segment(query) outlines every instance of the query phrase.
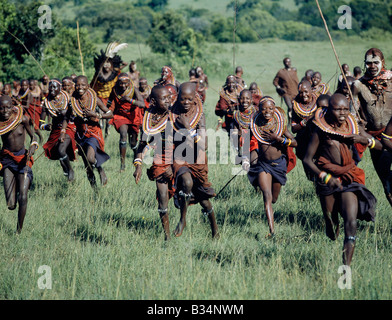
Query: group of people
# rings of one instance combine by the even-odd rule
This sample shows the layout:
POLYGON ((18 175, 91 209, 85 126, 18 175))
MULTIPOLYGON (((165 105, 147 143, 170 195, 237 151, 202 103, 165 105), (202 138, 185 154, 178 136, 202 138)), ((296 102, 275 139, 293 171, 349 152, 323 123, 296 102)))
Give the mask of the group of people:
POLYGON ((330 85, 322 80, 322 76, 320 72, 309 69, 301 80, 298 79, 297 70, 291 66, 291 60, 287 57, 283 60, 284 68, 278 71, 272 82, 277 92, 286 103, 288 116, 270 96, 265 96, 255 88, 246 89, 243 82, 235 75, 229 75, 221 90, 219 100, 215 108, 215 114, 219 117, 218 125, 229 133, 243 168, 247 173, 250 182, 256 189, 261 191, 270 231, 267 237, 274 237, 274 218, 272 204, 277 201, 281 188, 287 182, 287 175, 295 166, 298 159, 302 162, 305 176, 314 184, 316 193, 319 198, 325 222, 327 236, 333 240, 337 239, 339 232, 339 214, 343 217, 344 227, 343 262, 350 266, 356 242, 357 220, 371 221, 375 220, 377 198, 365 187, 365 171, 357 166, 366 149, 370 150, 371 159, 375 170, 382 184, 386 198, 392 207, 392 174, 391 170, 392 154, 392 71, 386 69, 384 55, 378 48, 371 48, 365 54, 364 59, 365 71, 362 77, 360 67, 355 67, 353 76, 347 64, 341 66, 342 73, 338 78, 337 88, 333 91, 330 85))
MULTIPOLYGON (((176 237, 181 236, 186 226, 186 217, 189 206, 199 203, 210 224, 212 238, 219 238, 219 232, 211 199, 217 195, 208 178, 206 120, 203 108, 208 87, 208 78, 200 66, 189 70, 189 80, 181 83, 176 79, 170 66, 162 66, 161 77, 150 86, 145 77, 141 77, 134 61, 129 64, 129 72, 121 71, 126 65, 118 55, 109 56, 102 51, 95 58, 96 73, 91 81, 84 75, 66 77, 61 80, 44 76, 39 86, 35 80, 23 80, 12 88, 5 84, 0 99, 0 134, 2 138, 2 149, 0 155, 0 173, 3 178, 7 206, 12 211, 19 203, 17 232, 21 232, 27 206, 27 193, 33 178, 33 156, 42 141, 41 130, 51 131, 43 149, 47 158, 59 161, 65 175, 70 182, 75 178, 71 163, 78 155, 82 157, 88 180, 93 187, 97 186, 95 168, 103 186, 108 180, 102 165, 111 157, 105 152, 105 141, 111 125, 119 134, 120 172, 125 170, 127 143, 133 150, 134 177, 137 184, 142 178, 142 168, 145 157, 153 152, 153 164, 146 170, 148 179, 155 181, 158 210, 166 241, 171 237, 168 208, 171 197, 180 213, 180 219, 174 231, 176 237), (26 132, 30 139, 30 148, 25 149, 26 132)), ((392 72, 386 69, 384 56, 380 50, 373 48, 365 53, 365 71, 362 77, 355 68, 355 77, 350 74, 348 65, 343 65, 337 88, 333 93, 328 83, 322 82, 321 73, 308 70, 299 82, 296 68, 292 68, 290 58, 284 58, 284 68, 277 73, 272 83, 287 105, 287 114, 270 96, 264 96, 257 83, 245 84, 242 67, 237 67, 234 74, 228 76, 220 91, 215 110, 219 128, 226 130, 237 153, 236 163, 246 171, 250 184, 262 193, 265 211, 269 226, 268 239, 275 235, 273 206, 287 180, 287 175, 296 165, 298 159, 302 162, 305 175, 315 186, 325 220, 327 236, 334 241, 339 235, 339 213, 344 219, 343 263, 350 265, 356 240, 357 219, 374 222, 376 198, 365 186, 365 172, 357 166, 368 147, 374 167, 381 181, 388 201, 392 205, 391 184, 392 140, 392 72)))

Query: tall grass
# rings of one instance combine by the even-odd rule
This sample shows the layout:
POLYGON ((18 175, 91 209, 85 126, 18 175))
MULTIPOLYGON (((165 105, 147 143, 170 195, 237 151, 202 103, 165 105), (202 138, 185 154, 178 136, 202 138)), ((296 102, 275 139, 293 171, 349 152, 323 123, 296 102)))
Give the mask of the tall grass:
MULTIPOLYGON (((2 191, 0 205, 0 299, 9 299, 206 299, 387 299, 391 299, 391 209, 386 200, 367 153, 360 165, 366 172, 367 186, 378 198, 376 223, 359 222, 357 245, 352 265, 352 290, 340 290, 336 282, 342 276, 337 271, 341 264, 342 234, 337 241, 330 241, 325 235, 321 209, 312 184, 305 179, 301 162, 290 173, 278 201, 274 206, 277 236, 274 241, 265 239, 268 229, 261 196, 253 191, 246 176, 237 176, 218 198, 212 200, 220 230, 221 239, 214 241, 210 238, 210 228, 198 205, 190 206, 187 226, 182 236, 164 244, 155 195, 155 184, 147 179, 144 165, 142 180, 137 186, 132 176, 133 170, 131 153, 129 148, 125 173, 119 173, 118 133, 112 127, 105 147, 111 158, 104 166, 109 178, 108 185, 95 191, 89 186, 81 159, 74 163, 76 179, 71 185, 67 183, 58 162, 50 161, 42 155, 34 165, 34 182, 29 194, 28 210, 22 235, 15 236, 16 212, 7 210, 2 191), (52 273, 52 289, 39 289, 37 282, 42 275, 37 272, 41 265, 50 266, 52 273)), ((263 69, 267 70, 257 79, 264 92, 274 96, 274 91, 270 83, 286 54, 290 55, 300 75, 308 68, 320 70, 327 79, 336 72, 336 63, 327 43, 298 43, 274 42, 270 43, 238 46, 237 64, 244 66, 244 79, 249 85, 263 69)), ((214 107, 218 97, 217 91, 230 70, 222 70, 221 74, 208 74, 210 81, 205 108, 208 128, 215 128, 217 119, 214 114, 214 107)), ((342 61, 349 63, 350 67, 361 64, 365 49, 374 44, 360 42, 338 45, 342 61)), ((218 192, 232 176, 232 165, 211 164, 209 176, 214 187, 218 192)), ((170 223, 173 231, 179 218, 179 212, 170 201, 170 223)), ((221 47, 222 59, 230 60, 232 53, 229 45, 221 47)), ((137 53, 130 48, 123 55, 126 59, 137 53)), ((159 77, 158 69, 156 74, 147 75, 150 82, 159 77)), ((381 47, 387 53, 391 45, 381 47)), ((43 151, 39 148, 36 157, 43 151)))

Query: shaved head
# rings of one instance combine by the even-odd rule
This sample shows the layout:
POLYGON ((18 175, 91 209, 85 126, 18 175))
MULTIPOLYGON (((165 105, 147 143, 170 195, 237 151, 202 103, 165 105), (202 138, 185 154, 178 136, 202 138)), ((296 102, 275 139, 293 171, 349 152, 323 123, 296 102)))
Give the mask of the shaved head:
POLYGON ((329 106, 330 108, 338 106, 345 106, 349 107, 349 103, 347 99, 344 95, 339 93, 336 93, 332 95, 329 100, 329 106))
POLYGON ((304 88, 306 88, 311 89, 312 85, 310 82, 311 81, 306 80, 302 80, 299 84, 299 89, 304 88))
POLYGON ((8 104, 12 104, 12 100, 10 96, 6 95, 2 95, 4 96, 0 96, 0 103, 1 105, 8 104))
POLYGON ((196 92, 196 83, 192 82, 185 82, 180 85, 179 91, 179 95, 183 94, 184 93, 189 93, 196 92))

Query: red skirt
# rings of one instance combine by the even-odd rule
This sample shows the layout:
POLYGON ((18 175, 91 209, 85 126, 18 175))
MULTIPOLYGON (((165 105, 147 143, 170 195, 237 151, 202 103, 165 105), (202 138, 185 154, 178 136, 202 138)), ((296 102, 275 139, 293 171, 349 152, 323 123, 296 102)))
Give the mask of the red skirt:
POLYGON ((29 108, 26 111, 26 115, 31 118, 32 121, 34 125, 34 129, 37 130, 39 129, 40 122, 39 124, 41 114, 42 112, 42 107, 30 104, 29 108))
POLYGON ((129 112, 125 113, 118 114, 114 114, 113 118, 108 122, 112 125, 113 125, 118 133, 120 127, 125 124, 131 126, 133 130, 137 133, 139 133, 142 123, 144 110, 141 108, 136 107, 136 108, 131 109, 129 112))
MULTIPOLYGON (((60 136, 61 132, 61 127, 52 129, 49 137, 47 142, 42 146, 45 151, 45 156, 51 160, 57 160, 60 158, 58 152, 58 140, 60 136)), ((70 161, 74 161, 76 159, 77 145, 76 147, 75 137, 76 127, 73 123, 69 123, 66 129, 66 135, 70 136, 71 142, 66 151, 70 161)))

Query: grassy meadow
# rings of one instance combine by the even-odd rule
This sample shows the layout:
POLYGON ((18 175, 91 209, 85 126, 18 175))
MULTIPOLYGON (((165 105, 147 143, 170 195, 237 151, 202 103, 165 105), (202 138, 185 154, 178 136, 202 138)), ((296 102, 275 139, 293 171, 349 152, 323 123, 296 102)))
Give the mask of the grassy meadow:
MULTIPOLYGON (((165 243, 157 209, 154 183, 148 180, 144 166, 142 179, 138 186, 134 183, 131 152, 129 148, 126 171, 121 174, 118 147, 119 134, 112 128, 105 147, 111 158, 104 166, 109 179, 108 184, 94 192, 87 180, 81 159, 73 163, 77 180, 71 184, 66 183, 59 163, 38 156, 44 151, 40 147, 35 156, 33 188, 29 193, 28 209, 22 234, 18 236, 14 235, 17 211, 9 211, 4 200, 4 191, 0 191, 0 299, 64 300, 73 299, 189 300, 193 299, 208 300, 222 299, 239 300, 351 300, 362 299, 366 300, 391 299, 392 270, 391 209, 386 200, 367 153, 360 165, 366 172, 367 186, 378 198, 376 223, 359 222, 357 245, 352 264, 352 290, 340 290, 337 283, 341 275, 338 270, 342 263, 343 225, 338 241, 332 242, 325 235, 321 209, 312 184, 306 180, 300 161, 288 177, 288 181, 275 205, 276 239, 265 240, 268 229, 261 196, 255 193, 245 176, 237 176, 218 198, 212 200, 220 230, 220 240, 211 240, 209 224, 202 214, 200 205, 190 206, 187 225, 182 236, 165 243), (52 289, 39 289, 37 282, 42 275, 37 270, 42 265, 50 266, 52 274, 52 289)), ((329 43, 271 42, 236 45, 235 64, 243 67, 246 84, 256 80, 265 94, 272 95, 280 103, 271 83, 285 56, 290 56, 301 77, 308 68, 321 71, 325 82, 333 77, 337 70, 337 64, 329 43)), ((378 46, 386 53, 387 65, 391 66, 391 44, 359 40, 354 43, 335 43, 342 63, 348 63, 351 69, 357 65, 362 66, 364 51, 373 46, 378 46)), ((234 72, 231 68, 216 74, 207 74, 210 80, 205 109, 208 128, 215 128, 217 121, 214 110, 219 90, 228 74, 234 72)), ((232 176, 232 164, 210 164, 209 179, 218 192, 232 176)), ((232 44, 220 45, 218 55, 232 64, 233 58, 232 44)), ((126 62, 139 57, 137 44, 128 47, 120 54, 126 62)), ((170 201, 170 223, 173 231, 179 218, 179 212, 170 201)), ((146 75, 150 83, 160 75, 158 69, 155 74, 146 75)), ((329 82, 334 87, 335 78, 329 82)))

